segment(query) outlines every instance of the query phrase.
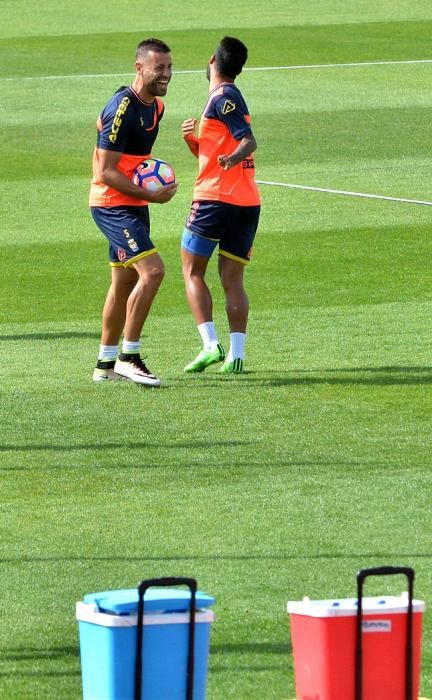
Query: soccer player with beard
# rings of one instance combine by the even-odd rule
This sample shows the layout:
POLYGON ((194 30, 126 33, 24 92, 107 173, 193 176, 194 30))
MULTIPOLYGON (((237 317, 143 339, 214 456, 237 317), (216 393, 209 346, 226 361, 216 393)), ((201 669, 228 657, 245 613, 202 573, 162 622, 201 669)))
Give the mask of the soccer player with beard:
POLYGON ((171 200, 178 186, 174 184, 155 192, 144 192, 132 180, 134 170, 139 163, 151 157, 151 151, 158 134, 159 123, 164 113, 164 105, 160 97, 166 94, 172 74, 172 61, 169 47, 159 39, 149 38, 138 44, 135 59, 135 78, 130 86, 120 88, 110 99, 97 119, 97 142, 93 157, 93 175, 89 202, 94 220, 108 240, 111 271, 111 283, 104 306, 99 356, 92 380, 99 382, 123 377, 142 385, 159 386, 161 381, 145 366, 140 354, 140 335, 164 275, 163 263, 150 237, 149 202, 162 204, 171 200), (119 342, 123 332, 122 353, 117 357, 119 342))

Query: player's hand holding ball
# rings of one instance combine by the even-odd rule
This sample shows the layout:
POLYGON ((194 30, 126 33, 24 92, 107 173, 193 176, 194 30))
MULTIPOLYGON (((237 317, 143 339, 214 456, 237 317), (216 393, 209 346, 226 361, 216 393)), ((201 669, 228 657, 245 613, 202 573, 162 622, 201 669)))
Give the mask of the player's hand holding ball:
POLYGON ((177 182, 166 186, 162 189, 151 193, 151 203, 161 203, 159 204, 165 203, 171 200, 176 193, 178 187, 178 183, 177 182))

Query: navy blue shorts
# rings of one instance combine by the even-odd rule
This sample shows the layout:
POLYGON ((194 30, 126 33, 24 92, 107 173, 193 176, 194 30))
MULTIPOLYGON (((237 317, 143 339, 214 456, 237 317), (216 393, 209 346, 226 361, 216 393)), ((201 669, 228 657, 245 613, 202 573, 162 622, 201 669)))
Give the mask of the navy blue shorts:
POLYGON ((250 260, 254 238, 257 230, 260 213, 260 206, 239 206, 217 201, 194 201, 182 236, 182 247, 192 253, 206 257, 210 257, 215 247, 219 244, 219 254, 245 264, 250 260))
POLYGON ((150 220, 148 206, 120 206, 116 207, 91 207, 91 211, 94 221, 109 241, 109 258, 111 266, 117 266, 128 267, 138 260, 157 251, 150 237, 150 220))

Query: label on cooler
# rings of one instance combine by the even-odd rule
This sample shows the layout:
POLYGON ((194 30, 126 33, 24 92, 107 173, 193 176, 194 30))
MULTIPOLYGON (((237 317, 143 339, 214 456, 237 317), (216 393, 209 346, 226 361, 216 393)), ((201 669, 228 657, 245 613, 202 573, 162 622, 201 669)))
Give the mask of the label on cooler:
POLYGON ((362 631, 367 633, 372 632, 391 632, 392 624, 391 620, 376 620, 370 621, 366 620, 362 620, 362 631))

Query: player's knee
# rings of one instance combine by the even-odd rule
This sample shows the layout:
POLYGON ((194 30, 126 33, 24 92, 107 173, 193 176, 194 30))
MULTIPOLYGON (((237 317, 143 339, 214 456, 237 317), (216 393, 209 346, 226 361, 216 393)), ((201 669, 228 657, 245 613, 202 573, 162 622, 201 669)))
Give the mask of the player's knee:
POLYGON ((151 273, 151 277, 152 281, 156 284, 160 284, 162 281, 165 275, 165 269, 163 264, 155 268, 152 268, 151 273))
POLYGON ((164 266, 162 262, 157 265, 153 265, 147 268, 141 276, 144 285, 149 285, 153 287, 158 287, 161 283, 165 275, 165 271, 164 266))
POLYGON ((195 268, 191 266, 183 270, 184 277, 186 281, 197 282, 204 280, 205 275, 205 271, 200 268, 195 268))
POLYGON ((237 275, 228 274, 221 270, 220 277, 221 283, 225 293, 227 297, 236 297, 241 296, 244 292, 243 279, 237 275))

